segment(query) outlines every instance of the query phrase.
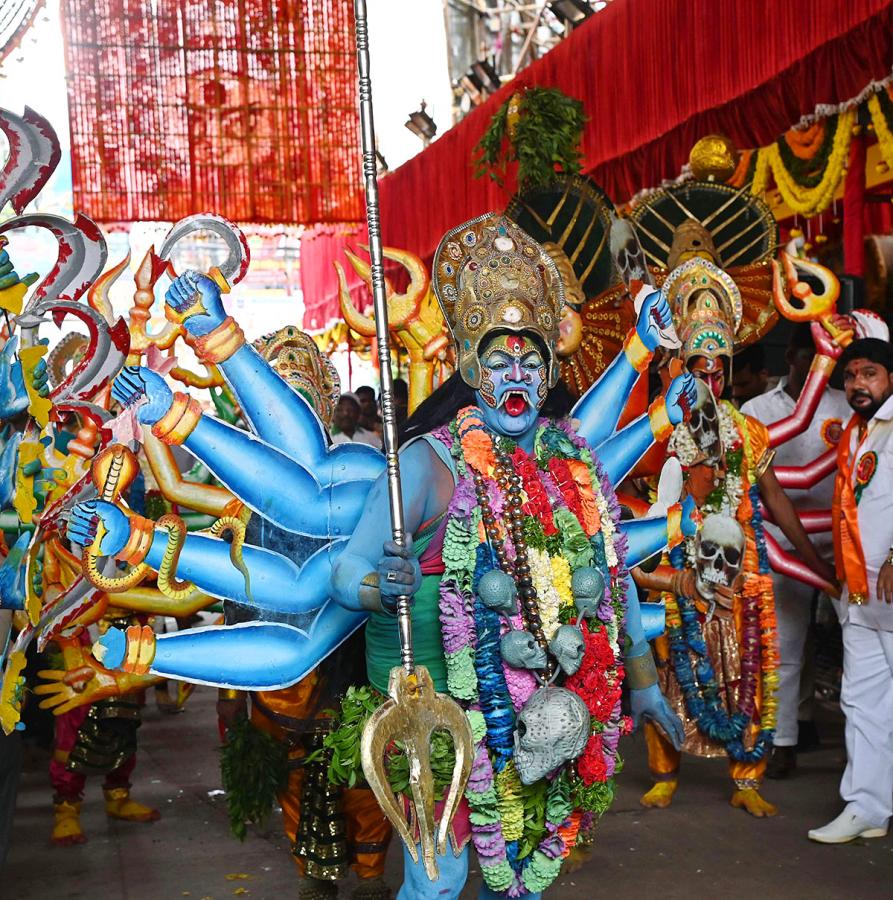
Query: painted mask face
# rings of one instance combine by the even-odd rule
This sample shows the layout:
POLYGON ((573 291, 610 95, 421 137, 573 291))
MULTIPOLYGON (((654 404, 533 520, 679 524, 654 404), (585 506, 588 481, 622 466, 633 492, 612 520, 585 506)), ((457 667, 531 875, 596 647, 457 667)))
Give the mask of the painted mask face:
POLYGON ((481 387, 477 393, 485 421, 495 432, 509 436, 519 436, 534 426, 547 394, 547 366, 543 355, 535 343, 524 335, 506 334, 495 337, 486 347, 480 360, 482 373, 481 387))
POLYGON ((725 369, 722 357, 715 357, 695 356, 688 362, 688 368, 693 375, 707 384, 716 399, 721 399, 725 389, 725 369))

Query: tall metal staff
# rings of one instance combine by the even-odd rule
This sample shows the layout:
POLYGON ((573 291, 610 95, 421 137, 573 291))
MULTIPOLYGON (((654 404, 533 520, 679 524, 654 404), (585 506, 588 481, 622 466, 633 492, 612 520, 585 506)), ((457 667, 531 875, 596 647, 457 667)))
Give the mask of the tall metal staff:
MULTIPOLYGON (((404 595, 397 598, 397 620, 401 650, 401 665, 390 671, 389 698, 370 718, 361 737, 361 755, 364 774, 378 801, 406 845, 414 861, 419 861, 416 843, 403 808, 389 786, 384 754, 392 741, 400 741, 409 760, 410 787, 425 868, 430 880, 439 878, 435 853, 445 854, 449 827, 460 801, 471 770, 473 747, 471 728, 463 711, 449 696, 435 692, 432 679, 424 666, 415 666, 413 651, 410 596, 404 595), (456 758, 451 783, 444 800, 444 808, 435 836, 433 775, 430 764, 430 741, 433 731, 448 731, 452 736, 456 758)), ((376 335, 380 365, 383 432, 393 542, 406 547, 406 538, 397 447, 397 432, 392 379, 386 290, 383 269, 366 5, 365 0, 354 0, 364 180, 376 335)))

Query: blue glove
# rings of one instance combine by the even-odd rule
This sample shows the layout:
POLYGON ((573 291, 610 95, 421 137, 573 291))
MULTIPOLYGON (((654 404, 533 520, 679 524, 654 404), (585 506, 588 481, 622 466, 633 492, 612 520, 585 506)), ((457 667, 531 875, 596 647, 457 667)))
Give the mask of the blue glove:
POLYGON ((112 384, 112 395, 115 400, 125 406, 134 406, 144 399, 147 401, 138 409, 137 418, 140 423, 146 425, 154 425, 173 405, 173 394, 162 376, 145 367, 135 366, 126 366, 112 384))
POLYGON ((690 412, 697 398, 697 391, 695 379, 691 373, 686 372, 671 380, 665 395, 666 412, 671 424, 677 425, 689 418, 690 412))
POLYGON ((189 334, 197 337, 207 334, 224 322, 227 315, 222 303, 220 288, 213 280, 207 276, 194 271, 187 271, 173 281, 165 295, 167 305, 180 316, 194 307, 196 311, 187 315, 182 324, 189 334))
POLYGON ((636 332, 643 343, 649 351, 654 351, 660 343, 660 331, 672 324, 672 317, 668 303, 660 291, 655 291, 646 297, 640 309, 636 325, 636 332))
POLYGON ((630 691, 630 702, 634 727, 638 729, 644 720, 649 720, 661 728, 677 750, 681 748, 685 738, 683 723, 670 707, 657 684, 653 684, 649 687, 630 691))
POLYGON ((113 504, 99 500, 92 500, 76 505, 72 510, 67 529, 67 536, 70 542, 86 547, 90 546, 96 535, 98 525, 101 521, 105 531, 99 550, 103 556, 114 556, 124 548, 130 535, 130 524, 126 515, 113 504))
POLYGON ((382 555, 378 563, 379 589, 383 609, 392 614, 396 612, 396 599, 400 596, 405 595, 410 597, 421 588, 422 576, 418 560, 412 553, 412 540, 408 539, 405 548, 392 541, 386 541, 383 546, 382 555))

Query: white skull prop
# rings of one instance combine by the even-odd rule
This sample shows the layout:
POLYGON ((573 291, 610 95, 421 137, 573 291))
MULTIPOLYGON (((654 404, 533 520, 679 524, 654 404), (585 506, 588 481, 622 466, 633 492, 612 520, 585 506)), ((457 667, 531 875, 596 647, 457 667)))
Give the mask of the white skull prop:
POLYGON ((500 649, 503 660, 510 666, 517 669, 541 669, 545 667, 547 662, 547 656, 545 651, 537 642, 533 635, 529 631, 510 630, 501 639, 500 649))
POLYGON ((696 550, 696 582, 699 593, 705 600, 712 600, 714 596, 714 586, 732 587, 741 570, 745 545, 745 538, 743 530, 737 521, 729 516, 714 514, 706 517, 698 534, 696 550))
POLYGON ((564 688, 547 686, 539 689, 532 695, 519 714, 515 734, 515 762, 522 784, 531 785, 566 762, 577 758, 582 752, 589 738, 591 723, 589 711, 585 703, 579 696, 564 688))
POLYGON ((585 647, 585 640, 581 629, 577 626, 565 624, 558 628, 549 645, 550 651, 556 659, 559 665, 566 675, 572 675, 578 671, 582 663, 585 647))
POLYGON ((645 282, 649 282, 649 274, 644 254, 639 242, 634 226, 629 219, 617 218, 612 222, 609 241, 611 253, 617 270, 622 281, 627 284, 634 280, 645 282))
POLYGON ((697 398, 692 408, 691 415, 687 427, 698 449, 703 456, 703 461, 713 465, 717 464, 722 457, 723 451, 720 435, 719 416, 715 400, 708 386, 701 379, 695 379, 697 398))

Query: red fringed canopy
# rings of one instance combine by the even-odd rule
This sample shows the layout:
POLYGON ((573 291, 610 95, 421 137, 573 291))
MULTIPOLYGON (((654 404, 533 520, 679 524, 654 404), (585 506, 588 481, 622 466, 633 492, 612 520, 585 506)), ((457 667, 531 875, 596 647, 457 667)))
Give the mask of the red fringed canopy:
POLYGON ((382 231, 387 244, 413 251, 429 262, 442 235, 450 228, 490 209, 505 209, 510 193, 488 180, 473 178, 473 150, 500 105, 515 91, 527 86, 555 87, 583 102, 588 120, 582 141, 584 171, 595 179, 617 203, 678 174, 696 140, 710 133, 724 132, 741 148, 768 144, 821 104, 838 104, 857 96, 870 82, 888 77, 893 65, 893 6, 889 0, 818 0, 810 4, 789 0, 631 0, 613 3, 578 27, 573 34, 424 151, 381 181, 382 231))
POLYGON ((240 222, 293 223, 357 221, 361 216, 354 32, 350 3, 342 0, 66 0, 62 2, 68 76, 74 206, 99 221, 174 220, 206 209, 240 222))

